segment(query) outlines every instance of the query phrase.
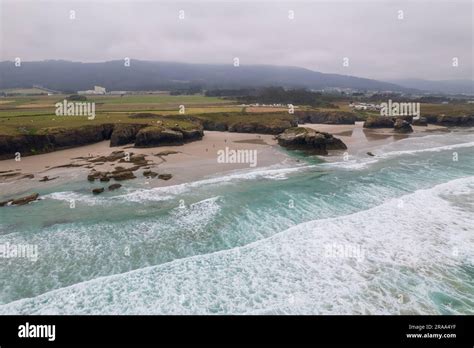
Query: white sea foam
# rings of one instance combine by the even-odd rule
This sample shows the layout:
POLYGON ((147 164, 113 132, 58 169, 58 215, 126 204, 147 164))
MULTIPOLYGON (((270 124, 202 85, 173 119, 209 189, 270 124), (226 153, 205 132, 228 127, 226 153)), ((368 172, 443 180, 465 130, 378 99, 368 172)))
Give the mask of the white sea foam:
POLYGON ((24 299, 0 306, 0 314, 139 314, 162 313, 239 313, 243 314, 290 313, 341 314, 345 313, 382 314, 416 313, 435 314, 443 312, 454 313, 473 313, 472 298, 473 287, 466 281, 470 276, 463 273, 463 266, 472 267, 474 242, 472 227, 472 211, 467 211, 452 203, 458 194, 474 195, 474 176, 451 181, 425 190, 420 190, 371 209, 342 217, 312 221, 297 225, 272 237, 242 247, 187 258, 122 274, 99 278, 54 291, 32 298, 24 299), (357 246, 363 251, 364 258, 355 258, 348 255, 327 257, 327 246, 334 245, 357 246))
POLYGON ((197 249, 196 245, 207 239, 209 223, 213 222, 220 210, 221 197, 217 196, 189 204, 184 204, 171 210, 169 214, 153 216, 150 212, 146 218, 132 218, 116 223, 104 221, 98 222, 93 225, 80 223, 62 223, 50 226, 36 233, 13 232, 6 235, 0 235, 0 245, 8 243, 12 245, 37 245, 39 250, 39 258, 33 266, 27 259, 4 262, 0 261, 0 303, 5 303, 18 298, 24 293, 36 295, 100 276, 128 271, 139 265, 158 264, 179 258, 195 254, 197 249), (133 253, 134 260, 124 254, 126 248, 133 253), (18 284, 24 284, 28 283, 27 289, 18 289, 18 284), (46 273, 47 277, 37 276, 46 273))
POLYGON ((60 192, 54 192, 47 195, 43 196, 44 199, 51 199, 69 202, 79 202, 89 206, 100 205, 104 204, 108 200, 102 197, 96 196, 89 194, 82 194, 78 192, 68 191, 62 191, 60 192))
POLYGON ((379 156, 383 158, 400 156, 401 155, 410 155, 419 153, 432 152, 438 152, 457 149, 461 148, 465 148, 474 147, 474 142, 467 142, 469 143, 464 143, 448 145, 428 148, 422 149, 408 150, 398 151, 394 151, 385 153, 381 153, 379 156))
POLYGON ((295 173, 306 169, 315 168, 314 164, 309 166, 300 166, 288 168, 265 168, 253 170, 238 171, 228 175, 213 177, 206 179, 177 185, 140 190, 124 195, 118 196, 116 197, 131 201, 148 201, 161 200, 169 195, 171 197, 185 193, 197 188, 209 185, 216 185, 229 183, 248 180, 255 180, 261 178, 272 180, 279 180, 287 178, 287 174, 295 173))
POLYGON ((364 169, 368 167, 373 164, 380 162, 380 160, 397 157, 405 155, 414 155, 422 153, 426 153, 437 152, 467 148, 474 147, 474 142, 469 142, 465 143, 448 145, 432 147, 420 149, 389 151, 384 152, 381 150, 374 151, 375 157, 365 158, 356 158, 345 161, 332 162, 328 162, 321 164, 321 166, 336 167, 336 168, 356 170, 364 169))
POLYGON ((239 171, 223 176, 217 176, 202 180, 175 185, 145 189, 135 189, 131 192, 110 197, 102 196, 93 196, 89 194, 83 194, 76 192, 69 191, 52 193, 44 196, 44 198, 67 201, 75 200, 91 206, 96 205, 111 204, 118 201, 143 202, 150 201, 164 201, 176 198, 176 196, 186 193, 198 188, 209 185, 218 185, 249 180, 255 180, 260 178, 270 180, 283 180, 287 178, 289 174, 316 167, 313 165, 302 165, 300 166, 285 168, 280 168, 276 166, 271 167, 239 171))

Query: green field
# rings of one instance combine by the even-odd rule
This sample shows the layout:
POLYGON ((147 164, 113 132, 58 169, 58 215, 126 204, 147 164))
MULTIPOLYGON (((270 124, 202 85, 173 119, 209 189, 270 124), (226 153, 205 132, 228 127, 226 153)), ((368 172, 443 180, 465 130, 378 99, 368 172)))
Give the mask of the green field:
MULTIPOLYGON (((274 125, 292 117, 284 111, 276 112, 268 108, 257 109, 256 113, 243 113, 241 107, 231 100, 200 95, 183 95, 175 96, 164 94, 144 94, 140 95, 109 96, 88 96, 86 101, 95 103, 96 109, 96 116, 94 120, 90 120, 85 116, 55 116, 55 103, 63 101, 68 96, 64 95, 47 95, 4 97, 0 98, 0 135, 31 134, 37 134, 52 128, 67 128, 93 124, 112 123, 147 123, 162 122, 167 126, 179 125, 186 128, 196 125, 185 119, 189 116, 231 124, 229 123, 245 122, 257 120, 267 125, 274 125), (129 118, 136 113, 151 113, 162 116, 160 118, 148 119, 129 118), (185 114, 181 114, 179 110, 180 105, 185 105, 185 114)), ((457 115, 474 114, 474 104, 421 104, 421 114, 450 115, 457 115)), ((352 111, 346 101, 339 101, 336 108, 318 108, 319 111, 341 111, 348 112, 352 111)), ((362 112, 362 116, 371 114, 371 112, 362 112)), ((308 108, 300 106, 299 111, 308 108)))
POLYGON ((43 129, 54 128, 77 127, 85 125, 107 123, 151 123, 161 120, 137 119, 130 119, 129 116, 138 113, 151 113, 163 116, 162 122, 166 125, 171 126, 177 123, 186 128, 189 123, 183 119, 188 115, 214 113, 241 112, 240 107, 228 101, 215 97, 207 97, 200 95, 173 96, 169 95, 138 95, 112 96, 98 96, 88 97, 86 101, 95 103, 96 119, 90 120, 85 116, 55 116, 55 104, 64 100, 67 95, 58 95, 42 96, 24 96, 0 98, 0 134, 14 135, 19 134, 36 134, 43 129), (185 114, 180 114, 180 105, 185 105, 185 114))
MULTIPOLYGON (((151 124, 159 122, 168 127, 179 125, 183 128, 190 128, 195 127, 194 123, 187 120, 188 116, 192 116, 203 119, 214 119, 218 121, 233 122, 248 121, 250 117, 242 114, 242 107, 231 101, 215 97, 206 97, 202 95, 186 95, 182 96, 160 95, 93 96, 87 96, 87 102, 94 102, 96 116, 92 121, 85 116, 56 116, 55 111, 55 104, 64 100, 67 95, 53 95, 51 96, 28 96, 8 97, 0 99, 0 135, 39 134, 58 128, 70 128, 93 124, 114 123, 142 123, 151 124), (151 113, 162 116, 154 119, 143 118, 129 118, 136 113, 151 113), (181 104, 186 108, 184 114, 180 113, 181 104)), ((274 118, 277 123, 280 118, 279 116, 274 118)), ((273 123, 268 119, 269 124, 273 123)), ((257 114, 248 114, 254 116, 257 114)))
POLYGON ((9 94, 28 95, 38 95, 47 94, 48 92, 44 90, 37 88, 14 88, 10 89, 4 89, 0 90, 0 92, 3 92, 9 94))

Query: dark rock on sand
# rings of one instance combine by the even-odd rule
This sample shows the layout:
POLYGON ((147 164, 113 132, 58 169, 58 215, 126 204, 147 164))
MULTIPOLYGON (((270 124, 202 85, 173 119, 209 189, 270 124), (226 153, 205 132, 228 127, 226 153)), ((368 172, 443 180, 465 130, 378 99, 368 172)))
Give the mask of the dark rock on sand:
POLYGON ((157 176, 159 177, 157 178, 164 180, 168 180, 172 178, 172 174, 161 174, 157 176))
POLYGON ((326 155, 328 150, 342 150, 347 149, 347 146, 339 139, 332 136, 331 134, 317 131, 313 129, 301 127, 294 127, 286 130, 281 134, 276 137, 279 145, 291 149, 297 149, 309 151, 315 154, 326 155))
POLYGON ((125 154, 124 151, 120 150, 118 151, 113 151, 110 155, 106 156, 101 156, 88 160, 90 162, 98 164, 102 162, 102 164, 106 162, 114 162, 124 157, 125 154))
POLYGON ((15 205, 24 205, 29 203, 38 199, 39 195, 38 193, 33 193, 33 194, 26 196, 1 202, 0 203, 0 207, 8 204, 15 205))
POLYGON ((43 178, 38 181, 41 182, 45 182, 57 179, 59 177, 50 178, 47 176, 43 176, 43 178))
POLYGON ((8 172, 10 173, 0 174, 0 178, 8 178, 17 176, 22 174, 19 172, 8 172))
POLYGON ((154 155, 159 157, 163 156, 167 156, 172 154, 176 154, 180 153, 179 151, 168 150, 162 151, 154 155))
POLYGON ((132 171, 125 170, 125 171, 114 172, 110 173, 110 177, 118 181, 120 181, 132 179, 136 178, 136 177, 132 171))
POLYGON ((427 126, 427 119, 424 117, 420 117, 417 119, 414 118, 412 122, 412 125, 419 126, 427 126))
POLYGON ((155 172, 150 170, 147 170, 143 172, 143 175, 148 178, 154 178, 159 175, 155 172))
POLYGON ((96 181, 94 180, 99 179, 105 176, 107 176, 107 172, 103 172, 97 171, 93 169, 88 175, 87 178, 88 181, 96 181))
POLYGON ((117 183, 110 185, 108 188, 109 191, 112 191, 120 188, 121 187, 123 186, 120 184, 117 183))
POLYGON ((203 138, 204 134, 203 130, 201 127, 200 129, 182 130, 181 129, 181 134, 182 132, 184 142, 188 142, 200 140, 203 138))
POLYGON ((394 125, 394 131, 398 133, 409 133, 413 132, 413 130, 409 122, 400 118, 397 118, 394 125))
POLYGON ((392 118, 385 116, 369 116, 366 120, 363 125, 364 128, 393 128, 394 126, 394 122, 392 118))
POLYGON ((16 199, 15 198, 12 202, 12 205, 23 205, 29 203, 38 199, 39 195, 38 193, 33 193, 33 194, 16 199))
MULTIPOLYGON (((132 154, 128 161, 126 159, 122 159, 118 162, 121 163, 130 163, 130 162, 137 166, 141 167, 142 166, 147 166, 148 164, 148 160, 145 159, 146 155, 142 154, 132 154)), ((116 170, 118 170, 118 168, 123 168, 121 167, 116 167, 116 170)))

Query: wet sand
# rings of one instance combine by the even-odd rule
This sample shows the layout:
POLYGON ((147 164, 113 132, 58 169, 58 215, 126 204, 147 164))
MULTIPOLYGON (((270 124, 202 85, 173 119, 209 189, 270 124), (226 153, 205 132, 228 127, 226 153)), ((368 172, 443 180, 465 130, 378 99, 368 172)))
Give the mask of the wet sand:
POLYGON ((370 151, 382 145, 409 137, 426 135, 427 133, 441 131, 445 131, 449 130, 445 127, 433 125, 423 126, 412 126, 414 133, 402 134, 394 132, 393 129, 385 128, 377 128, 371 129, 363 128, 363 122, 357 122, 353 125, 312 124, 302 124, 301 127, 305 127, 332 134, 336 137, 341 139, 347 146, 349 154, 356 154, 365 151, 370 151))
POLYGON ((22 157, 19 162, 12 159, 0 161, 0 184, 1 192, 0 197, 5 197, 21 192, 30 191, 37 187, 46 188, 62 184, 66 184, 72 180, 86 180, 88 174, 94 169, 98 171, 113 171, 116 166, 127 168, 134 166, 134 163, 104 162, 90 163, 91 159, 109 155, 114 151, 123 151, 130 154, 144 154, 149 161, 149 165, 134 172, 137 177, 144 179, 142 172, 147 168, 160 174, 173 174, 170 180, 149 179, 146 184, 152 186, 160 186, 173 185, 200 179, 224 172, 251 168, 249 163, 218 163, 218 151, 227 149, 232 150, 251 150, 257 153, 256 167, 266 167, 288 160, 288 156, 280 149, 273 135, 268 135, 206 131, 202 140, 178 146, 164 146, 149 148, 135 148, 131 145, 109 147, 109 140, 90 145, 53 152, 39 155, 22 157), (45 176, 56 179, 49 181, 39 182, 45 176))
MULTIPOLYGON (((114 151, 123 151, 130 154, 144 154, 150 163, 133 173, 149 187, 173 185, 202 179, 231 171, 257 168, 280 164, 291 165, 297 161, 279 147, 273 135, 206 131, 202 140, 178 146, 167 146, 148 148, 135 148, 131 145, 110 147, 108 141, 39 155, 22 157, 19 162, 13 159, 0 161, 0 179, 1 199, 37 189, 45 189, 74 181, 86 181, 89 173, 93 170, 102 171, 113 171, 116 166, 127 168, 132 167, 134 163, 104 162, 90 162, 101 156, 108 156, 114 151), (218 150, 225 150, 226 146, 230 150, 254 150, 257 154, 256 166, 252 167, 249 163, 218 163, 218 150), (162 174, 171 174, 172 178, 168 180, 151 179, 146 181, 142 172, 147 169, 162 174), (50 181, 39 181, 45 176, 55 179, 50 181)), ((441 130, 445 127, 414 127, 414 132, 408 135, 394 133, 389 129, 364 129, 361 121, 353 125, 305 124, 302 126, 330 133, 339 138, 347 145, 349 154, 364 154, 386 144, 411 136, 420 136, 427 132, 441 130)), ((340 156, 343 151, 330 151, 328 160, 334 156, 340 156)), ((128 183, 139 184, 138 179, 124 181, 128 183)), ((106 185, 115 181, 100 183, 106 185)))

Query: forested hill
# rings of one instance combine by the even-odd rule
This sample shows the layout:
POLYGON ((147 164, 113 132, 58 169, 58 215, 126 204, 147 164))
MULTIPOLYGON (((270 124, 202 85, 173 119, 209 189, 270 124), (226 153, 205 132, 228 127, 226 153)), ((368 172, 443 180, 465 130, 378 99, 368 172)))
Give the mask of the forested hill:
POLYGON ((227 88, 273 86, 280 86, 292 88, 299 87, 317 89, 328 87, 351 88, 357 89, 402 91, 406 89, 395 84, 368 79, 335 74, 327 74, 296 67, 291 67, 256 65, 241 65, 235 68, 232 64, 226 65, 194 64, 167 62, 158 62, 131 60, 129 67, 124 66, 124 60, 95 63, 85 63, 55 60, 48 61, 22 62, 20 67, 16 67, 13 61, 0 62, 0 89, 11 88, 25 88, 37 85, 54 90, 63 91, 73 91, 91 89, 95 85, 103 86, 108 90, 152 90, 180 88, 186 88, 193 85, 197 85, 203 88, 227 88))

